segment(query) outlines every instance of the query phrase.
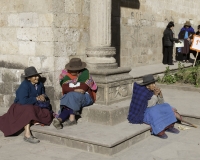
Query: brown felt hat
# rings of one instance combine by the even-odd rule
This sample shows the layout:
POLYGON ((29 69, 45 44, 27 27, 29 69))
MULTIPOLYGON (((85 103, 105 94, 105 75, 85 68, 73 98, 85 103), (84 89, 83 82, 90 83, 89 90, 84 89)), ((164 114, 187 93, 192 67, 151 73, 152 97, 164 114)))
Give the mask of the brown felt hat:
POLYGON ((68 70, 76 71, 77 70, 81 70, 85 68, 86 67, 86 63, 81 61, 81 59, 79 58, 72 58, 68 64, 66 64, 65 68, 68 70))
POLYGON ((185 26, 191 26, 191 25, 190 21, 186 21, 184 25, 185 26))

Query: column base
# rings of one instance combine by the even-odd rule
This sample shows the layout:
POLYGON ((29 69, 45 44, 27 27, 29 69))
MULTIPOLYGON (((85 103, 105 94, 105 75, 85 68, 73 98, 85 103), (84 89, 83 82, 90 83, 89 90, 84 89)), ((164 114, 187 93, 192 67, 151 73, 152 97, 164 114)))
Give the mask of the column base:
POLYGON ((90 70, 91 75, 92 75, 98 86, 97 98, 95 103, 98 104, 108 105, 121 101, 128 99, 131 99, 132 93, 133 81, 133 77, 129 75, 129 73, 131 69, 129 68, 120 67, 116 69, 110 69, 104 70, 94 69, 90 70))
POLYGON ((91 47, 86 49, 86 55, 89 57, 86 57, 87 68, 90 69, 102 69, 104 68, 109 69, 113 69, 118 67, 118 66, 114 57, 113 57, 116 53, 116 49, 113 47, 91 47))
POLYGON ((89 70, 102 69, 117 69, 118 68, 118 64, 116 63, 98 63, 92 64, 94 63, 88 63, 87 61, 87 67, 89 70))

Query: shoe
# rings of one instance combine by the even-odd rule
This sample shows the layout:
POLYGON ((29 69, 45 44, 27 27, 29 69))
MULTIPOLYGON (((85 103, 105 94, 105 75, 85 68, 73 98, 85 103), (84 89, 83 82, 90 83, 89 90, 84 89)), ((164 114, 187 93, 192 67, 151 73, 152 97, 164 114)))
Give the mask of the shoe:
POLYGON ((186 63, 189 63, 189 60, 186 60, 186 63))
POLYGON ((170 65, 174 65, 172 62, 171 64, 167 64, 170 65))
POLYGON ((54 118, 53 121, 53 126, 58 130, 63 128, 62 124, 61 123, 57 118, 54 118))
POLYGON ((24 141, 35 144, 35 143, 39 143, 41 141, 39 139, 35 138, 32 136, 28 138, 29 137, 24 136, 24 141))
POLYGON ((77 111, 74 111, 74 114, 78 116, 82 115, 77 111))
POLYGON ((155 135, 158 137, 162 139, 167 139, 169 137, 165 134, 164 134, 161 136, 155 135))
POLYGON ((182 63, 185 63, 185 60, 183 60, 182 63))
POLYGON ((63 126, 70 126, 78 124, 77 123, 77 121, 76 120, 72 121, 71 121, 68 119, 67 121, 63 122, 63 126))
POLYGON ((173 127, 168 128, 166 131, 169 132, 176 134, 178 134, 180 131, 177 129, 173 127))

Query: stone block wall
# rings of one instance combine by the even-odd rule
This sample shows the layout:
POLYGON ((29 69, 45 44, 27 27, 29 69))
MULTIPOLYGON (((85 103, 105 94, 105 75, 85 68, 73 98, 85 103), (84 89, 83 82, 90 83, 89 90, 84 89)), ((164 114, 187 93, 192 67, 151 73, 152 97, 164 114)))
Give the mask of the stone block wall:
POLYGON ((176 38, 180 30, 186 20, 190 20, 196 32, 197 27, 200 23, 200 17, 198 16, 199 12, 200 4, 198 0, 189 1, 187 0, 136 0, 117 0, 113 2, 113 19, 112 23, 113 31, 113 45, 117 46, 118 52, 120 52, 120 56, 117 54, 117 59, 121 66, 125 67, 126 66, 141 66, 150 64, 161 63, 162 61, 162 38, 163 32, 169 21, 175 21, 175 27, 174 29, 175 33, 176 38))
POLYGON ((0 0, 0 75, 0 107, 9 107, 13 101, 15 94, 16 87, 21 83, 21 74, 23 73, 23 69, 29 66, 35 66, 39 72, 44 72, 43 76, 47 78, 45 84, 48 96, 52 99, 53 107, 55 108, 59 108, 59 99, 61 95, 61 90, 58 79, 60 71, 64 68, 65 64, 69 62, 70 57, 76 56, 81 57, 84 61, 85 55, 85 49, 89 40, 88 30, 89 30, 89 0, 13 0, 0 0))

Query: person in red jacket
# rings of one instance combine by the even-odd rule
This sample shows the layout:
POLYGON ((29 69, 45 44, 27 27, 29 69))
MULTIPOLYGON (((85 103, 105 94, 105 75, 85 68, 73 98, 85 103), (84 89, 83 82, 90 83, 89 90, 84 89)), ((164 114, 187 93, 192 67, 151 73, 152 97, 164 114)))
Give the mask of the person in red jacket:
POLYGON ((75 117, 75 113, 81 110, 81 108, 87 106, 91 105, 95 102, 96 96, 97 86, 93 79, 92 78, 89 73, 89 70, 85 68, 87 63, 83 62, 82 62, 80 58, 72 58, 68 64, 66 64, 65 68, 62 72, 60 76, 60 85, 62 86, 62 90, 63 96, 60 101, 60 113, 58 117, 53 120, 53 124, 56 129, 62 129, 64 125, 65 126, 69 126, 72 125, 77 124, 75 117))

